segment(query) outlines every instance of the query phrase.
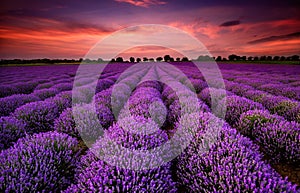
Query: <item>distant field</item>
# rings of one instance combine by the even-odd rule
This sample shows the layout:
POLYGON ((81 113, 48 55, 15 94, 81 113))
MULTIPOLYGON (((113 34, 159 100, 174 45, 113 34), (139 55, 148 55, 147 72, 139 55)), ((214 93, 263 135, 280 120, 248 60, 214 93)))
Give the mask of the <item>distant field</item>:
MULTIPOLYGON (((300 61, 216 61, 216 63, 221 64, 270 64, 295 65, 300 65, 300 61)), ((36 63, 16 64, 1 64, 0 67, 11 66, 36 66, 53 65, 76 65, 83 64, 79 62, 75 62, 73 63, 36 63)), ((104 61, 101 63, 109 63, 109 61, 104 61)), ((185 63, 183 62, 173 62, 176 63, 185 63)), ((195 62, 200 62, 198 61, 192 61, 195 62)), ((94 63, 97 64, 97 63, 98 62, 94 63)))
POLYGON ((192 192, 199 189, 203 192, 225 191, 232 188, 238 192, 298 192, 300 183, 300 67, 291 62, 286 62, 276 65, 268 62, 260 64, 233 62, 219 62, 220 76, 209 64, 199 69, 190 62, 174 62, 172 68, 159 63, 112 63, 106 66, 100 76, 94 68, 95 65, 87 64, 84 71, 79 71, 79 64, 34 64, 1 66, 0 74, 0 192, 21 191, 43 192, 68 190, 67 192, 87 192, 95 189, 107 192, 124 192, 148 190, 152 187, 160 187, 161 192, 192 192), (114 149, 111 141, 115 142, 120 148, 114 149), (153 149, 151 156, 145 156, 153 149), (95 80, 95 75, 99 75, 99 79, 95 80), (107 154, 113 157, 105 159, 107 154), (188 142, 185 147, 181 146, 188 142))

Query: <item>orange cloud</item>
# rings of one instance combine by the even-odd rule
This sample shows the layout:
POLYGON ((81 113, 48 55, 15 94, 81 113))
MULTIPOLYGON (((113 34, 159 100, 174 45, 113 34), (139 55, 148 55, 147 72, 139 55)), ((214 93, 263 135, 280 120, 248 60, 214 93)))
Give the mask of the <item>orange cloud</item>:
POLYGON ((1 44, 6 46, 1 52, 1 57, 4 58, 35 58, 39 57, 44 58, 44 57, 55 58, 64 58, 83 57, 93 45, 110 33, 108 32, 103 32, 97 31, 97 32, 93 29, 86 29, 70 31, 63 31, 59 29, 42 29, 37 30, 27 29, 15 27, 1 26, 0 34, 1 40, 1 44))
POLYGON ((116 2, 127 3, 131 4, 135 6, 148 8, 149 6, 154 5, 162 5, 168 3, 163 1, 157 0, 115 0, 116 2))
POLYGON ((299 51, 300 39, 295 39, 291 40, 287 40, 283 41, 279 40, 268 42, 258 45, 260 46, 254 45, 248 45, 240 48, 240 53, 248 55, 273 55, 271 56, 278 55, 291 55, 291 53, 299 53, 299 51))

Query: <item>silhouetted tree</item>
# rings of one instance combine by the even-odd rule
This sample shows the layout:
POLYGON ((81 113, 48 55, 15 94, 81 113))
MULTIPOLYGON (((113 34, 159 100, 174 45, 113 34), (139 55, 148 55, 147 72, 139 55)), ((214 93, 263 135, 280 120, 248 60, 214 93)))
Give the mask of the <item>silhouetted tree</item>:
POLYGON ((247 59, 248 61, 252 61, 253 59, 252 55, 251 57, 250 55, 247 59))
POLYGON ((97 61, 98 62, 102 62, 105 61, 101 58, 98 58, 97 61))
POLYGON ((148 61, 148 58, 147 57, 143 57, 143 61, 146 62, 148 61))
POLYGON ((281 56, 280 59, 280 61, 285 61, 286 59, 286 57, 285 56, 281 56))
POLYGON ((273 60, 276 61, 277 61, 281 58, 278 56, 274 56, 273 60))
POLYGON ((254 58, 254 61, 258 61, 259 59, 258 55, 257 57, 256 55, 254 58))
POLYGON ((214 61, 213 57, 211 57, 207 55, 203 56, 203 55, 200 56, 196 59, 199 61, 214 61))
POLYGON ((291 61, 292 59, 290 56, 288 57, 286 57, 286 61, 291 61))
POLYGON ((77 61, 82 62, 83 60, 83 58, 81 58, 77 61))
POLYGON ((230 61, 234 61, 238 59, 237 58, 238 56, 234 54, 232 54, 228 56, 228 58, 230 61))
POLYGON ((164 58, 165 63, 166 62, 170 61, 170 57, 171 59, 170 55, 165 55, 164 58))
POLYGON ((86 57, 83 61, 83 62, 88 63, 92 62, 91 61, 91 59, 87 58, 86 57))
POLYGON ((216 59, 216 61, 221 61, 222 59, 221 55, 220 57, 219 55, 216 59))
POLYGON ((113 60, 112 58, 110 62, 112 62, 112 63, 117 61, 113 58, 113 60))
POLYGON ((177 56, 176 61, 179 62, 180 60, 179 56, 178 58, 177 56))
POLYGON ((154 62, 154 58, 150 58, 149 60, 150 62, 154 62))
POLYGON ((190 60, 186 57, 184 57, 180 60, 183 62, 188 62, 190 60))
POLYGON ((267 56, 266 60, 268 61, 272 61, 272 56, 267 56))
POLYGON ((170 62, 174 62, 175 61, 173 57, 170 57, 170 62))
POLYGON ((291 59, 294 61, 299 61, 299 55, 295 55, 291 56, 291 59))
POLYGON ((156 60, 158 62, 160 62, 164 59, 161 57, 157 57, 156 60))
POLYGON ((260 56, 260 59, 258 60, 262 61, 266 61, 266 56, 260 56))
POLYGON ((130 57, 130 62, 133 63, 135 62, 135 58, 134 57, 130 57))
POLYGON ((117 57, 116 60, 116 62, 118 62, 122 63, 124 61, 122 57, 117 57))
POLYGON ((245 61, 246 61, 247 57, 246 56, 242 56, 240 59, 240 60, 245 61))
POLYGON ((136 61, 136 62, 140 63, 138 62, 141 62, 141 58, 137 58, 136 61))

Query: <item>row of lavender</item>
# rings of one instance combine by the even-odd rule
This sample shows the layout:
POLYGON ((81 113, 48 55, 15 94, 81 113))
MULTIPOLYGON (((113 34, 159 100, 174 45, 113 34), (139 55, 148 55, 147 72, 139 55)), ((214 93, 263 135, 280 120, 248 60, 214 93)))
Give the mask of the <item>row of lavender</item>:
MULTIPOLYGON (((189 131, 196 127, 196 137, 180 157, 157 168, 150 170, 137 171, 115 167, 95 158, 94 154, 89 152, 83 158, 82 162, 84 165, 77 178, 77 183, 69 187, 65 192, 83 192, 100 190, 100 192, 114 192, 139 191, 152 192, 156 191, 163 192, 176 192, 178 186, 190 192, 199 191, 217 191, 221 192, 249 190, 270 192, 279 191, 296 192, 296 187, 291 185, 286 179, 282 179, 270 166, 262 161, 262 156, 258 151, 258 146, 256 146, 248 139, 237 134, 236 130, 232 129, 222 121, 209 113, 201 113, 203 111, 207 111, 207 108, 201 108, 187 111, 181 111, 180 120, 178 114, 172 115, 177 122, 175 127, 181 127, 185 131, 189 131), (171 178, 171 163, 176 169, 178 179, 171 178), (208 140, 217 140, 217 143, 212 143, 211 147, 206 146, 208 140), (220 132, 216 133, 215 128, 220 128, 220 132), (223 165, 224 161, 228 163, 229 167, 223 165), (207 136, 207 129, 211 130, 207 136), (197 117, 200 111, 200 117, 197 117)), ((149 89, 147 92, 151 98, 161 100, 157 91, 161 90, 155 81, 138 88, 129 100, 129 104, 135 104, 135 108, 131 111, 136 117, 142 124, 133 124, 127 120, 127 116, 121 119, 121 121, 109 128, 105 133, 111 140, 115 140, 127 148, 142 149, 154 148, 160 145, 167 140, 166 134, 162 130, 147 137, 129 133, 124 128, 128 127, 133 130, 142 130, 147 124, 149 130, 153 130, 154 125, 146 121, 145 118, 149 118, 149 114, 142 112, 140 106, 145 105, 144 101, 144 97, 136 97, 141 89, 149 89)), ((169 147, 168 153, 162 151, 159 157, 154 156, 151 160, 157 161, 169 156, 174 150, 183 151, 180 145, 186 140, 185 135, 179 135, 176 139, 176 143, 169 147)), ((168 86, 173 83, 181 88, 176 91, 180 90, 184 96, 190 96, 193 94, 186 88, 182 87, 176 79, 170 81, 170 75, 161 70, 162 77, 168 77, 168 86)), ((128 152, 115 151, 116 158, 109 160, 115 164, 119 162, 124 162, 123 157, 128 158, 128 152)), ((103 149, 107 148, 102 141, 97 141, 93 148, 100 156, 103 152, 103 149)), ((126 161, 126 167, 142 168, 140 161, 128 159, 126 161)), ((170 87, 165 87, 164 93, 174 94, 170 91, 170 87)), ((143 161, 142 165, 153 163, 143 161)), ((181 105, 188 103, 181 101, 181 105)), ((163 82, 167 82, 166 80, 159 79, 163 82)), ((177 98, 173 102, 178 102, 177 98)))
MULTIPOLYGON (((87 100, 93 96, 95 92, 98 92, 107 88, 114 84, 120 74, 115 69, 113 72, 103 74, 97 84, 96 91, 91 89, 88 85, 92 82, 85 76, 79 76, 79 81, 76 82, 79 89, 77 89, 77 93, 72 93, 73 83, 73 78, 58 79, 52 78, 54 80, 39 84, 40 79, 36 76, 35 81, 37 85, 31 93, 25 94, 15 94, 6 97, 0 98, 1 134, 0 141, 0 148, 3 149, 8 147, 19 138, 25 136, 25 134, 31 134, 38 132, 48 131, 52 129, 54 121, 63 111, 63 110, 72 106, 72 102, 87 100)), ((49 71, 46 67, 44 70, 47 78, 47 74, 52 74, 56 69, 52 67, 49 71)), ((15 85, 3 85, 14 88, 15 85)), ((64 73, 69 73, 67 67, 64 73)), ((16 79, 21 77, 16 76, 16 79)))
MULTIPOLYGON (((242 136, 221 121, 210 114, 205 114, 200 120, 203 124, 202 128, 206 128, 196 138, 196 142, 192 142, 191 144, 180 157, 177 166, 179 165, 178 176, 183 176, 182 185, 191 192, 198 190, 205 192, 223 192, 233 191, 238 192, 242 190, 247 190, 268 192, 268 191, 272 192, 281 188, 288 186, 286 181, 280 179, 279 175, 267 164, 263 163, 257 146, 251 143, 250 140, 242 136), (208 146, 210 140, 218 142, 211 146, 208 146), (275 181, 270 181, 267 176, 271 176, 275 181), (262 171, 267 172, 266 176, 262 175, 262 171), (207 132, 208 129, 212 132, 207 132), (220 132, 217 131, 219 127, 220 132), (250 179, 254 180, 252 183, 250 179)), ((200 90, 203 85, 201 81, 192 79, 191 81, 194 86, 200 90)), ((200 125, 196 122, 192 123, 188 123, 192 120, 198 120, 194 117, 187 116, 185 121, 190 125, 200 125)), ((229 121, 231 116, 235 117, 237 115, 234 112, 239 109, 226 113, 225 119, 229 121)), ((202 110, 206 111, 206 108, 202 108, 202 110)), ((224 103, 218 102, 219 105, 224 103)))
MULTIPOLYGON (((176 192, 178 187, 190 192, 201 191, 205 192, 256 191, 272 192, 276 191, 297 192, 296 187, 291 185, 286 179, 282 179, 269 165, 263 162, 257 146, 221 120, 210 113, 211 109, 200 100, 195 100, 196 94, 191 91, 189 81, 177 72, 167 71, 163 68, 150 68, 142 67, 120 78, 114 86, 110 87, 114 82, 100 89, 94 98, 97 117, 89 116, 89 106, 80 106, 80 110, 75 112, 67 105, 61 108, 55 116, 54 132, 36 134, 20 139, 13 147, 1 152, 2 168, 1 189, 8 191, 12 190, 27 191, 56 191, 68 189, 65 192, 142 192, 176 192), (176 138, 177 143, 171 145, 167 152, 161 152, 157 155, 149 158, 148 162, 141 163, 136 160, 124 160, 128 167, 141 167, 157 161, 161 166, 150 170, 133 170, 111 165, 96 157, 93 153, 97 152, 101 155, 105 146, 105 139, 111 139, 128 149, 145 150, 161 146, 172 136, 176 138), (79 148, 78 141, 83 134, 97 136, 94 132, 98 124, 96 120, 100 120, 101 125, 106 129, 100 136, 108 136, 102 140, 96 140, 92 149, 85 153, 79 148), (191 131, 195 137, 185 151, 181 148, 181 144, 185 143, 187 133, 178 136, 174 136, 174 131, 191 131), (172 153, 184 151, 176 160, 166 162, 172 153), (83 113, 82 123, 74 120, 72 113, 83 113), (128 128, 132 131, 143 131, 147 133, 132 134, 128 128), (133 115, 135 122, 128 118, 129 113, 133 115), (30 165, 35 167, 24 168, 24 165, 30 165), (215 132, 215 128, 219 128, 219 132, 215 132), (119 117, 118 123, 114 117, 119 117), (80 159, 78 155, 85 154, 80 159), (41 172, 35 172, 37 167, 41 172), (163 121, 167 116, 167 122, 163 121), (149 135, 149 131, 155 131, 149 135)), ((235 96, 231 103, 239 101, 225 119, 233 126, 238 122, 242 112, 253 109, 261 109, 262 105, 256 104, 239 110, 238 106, 244 104, 245 100, 235 96)), ((50 111, 41 113, 47 118, 32 120, 32 128, 45 127, 48 117, 53 128, 53 119, 50 111)), ((114 151, 115 157, 110 160, 115 165, 128 157, 128 152, 114 151)), ((197 78, 190 81, 198 93, 204 92, 205 84, 197 78)), ((87 85, 84 90, 84 97, 78 100, 88 102, 92 95, 87 85)), ((47 131, 47 125, 45 130, 32 131, 32 133, 47 131)), ((48 105, 45 105, 33 114, 41 111, 48 105)), ((50 98, 40 102, 47 102, 50 98)), ((15 111, 10 117, 14 117, 15 111)))
MULTIPOLYGON (((231 125, 239 130, 244 135, 251 138, 261 146, 263 150, 271 159, 272 163, 290 163, 296 166, 300 164, 300 119, 300 104, 297 100, 293 100, 285 97, 272 95, 266 92, 258 90, 251 86, 225 80, 226 94, 220 89, 220 85, 212 85, 218 88, 207 88, 207 83, 198 79, 194 81, 194 85, 198 85, 204 88, 197 96, 207 103, 212 109, 216 108, 221 112, 217 112, 219 115, 224 110, 226 110, 225 120, 231 125), (226 109, 223 109, 218 102, 216 107, 212 106, 212 99, 217 100, 226 100, 226 109), (215 99, 210 96, 215 95, 215 99)), ((251 78, 246 82, 251 85, 251 78)), ((298 80, 293 77, 294 82, 298 80)), ((297 89, 292 91, 297 93, 297 89)), ((229 76, 225 74, 229 80, 229 76)))
MULTIPOLYGON (((77 140, 73 139, 66 135, 57 132, 43 133, 53 129, 58 130, 62 129, 71 135, 78 134, 78 130, 75 130, 74 120, 71 113, 69 120, 63 120, 62 127, 59 124, 62 119, 66 118, 65 116, 71 106, 71 92, 63 92, 56 96, 42 101, 29 103, 18 108, 8 117, 1 117, 1 124, 3 144, 7 148, 14 141, 21 138, 13 147, 2 151, 1 156, 1 161, 3 161, 1 165, 1 190, 22 192, 39 190, 44 191, 56 191, 64 189, 71 181, 77 161, 71 156, 77 156, 80 148, 71 149, 78 145, 77 140), (32 165, 40 169, 37 175, 34 168, 26 167, 32 165), (71 132, 67 131, 65 126, 70 126, 71 132), (59 100, 65 99, 64 102, 59 100), (30 134, 34 134, 32 137, 30 134)), ((87 102, 92 94, 91 89, 87 84, 84 90, 85 92, 75 96, 84 95, 78 100, 87 102)), ((115 81, 104 81, 97 82, 102 89, 106 89, 112 85, 115 81), (109 82, 112 84, 107 84, 109 82)), ((101 115, 106 115, 102 108, 97 108, 102 111, 101 115)), ((103 117, 105 122, 109 120, 105 117, 103 117)), ((101 94, 96 96, 100 97, 105 96, 101 94)), ((82 111, 85 115, 88 111, 82 111)), ((77 135, 78 139, 81 136, 77 135)))

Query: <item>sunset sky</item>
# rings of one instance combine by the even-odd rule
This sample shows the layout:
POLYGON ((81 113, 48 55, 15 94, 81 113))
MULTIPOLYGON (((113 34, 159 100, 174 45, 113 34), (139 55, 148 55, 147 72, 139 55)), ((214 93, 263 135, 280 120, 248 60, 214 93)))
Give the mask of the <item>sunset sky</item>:
MULTIPOLYGON (((300 54, 300 5, 298 1, 270 1, 256 0, 248 1, 230 0, 226 1, 216 0, 193 0, 187 1, 169 0, 64 0, 43 1, 39 0, 25 0, 21 1, 13 0, 3 0, 0 7, 0 40, 1 52, 0 59, 21 58, 25 59, 38 58, 83 58, 91 47, 104 38, 116 31, 133 25, 150 24, 161 24, 179 28, 195 37, 204 44, 213 56, 221 55, 225 57, 232 53, 240 55, 252 56, 261 55, 287 55, 300 54)), ((160 48, 146 49, 138 48, 130 50, 130 54, 136 57, 140 56, 155 57, 169 53, 169 49, 160 48)), ((105 58, 105 53, 99 53, 99 57, 105 58)), ((135 33, 139 33, 138 29, 135 33)))

